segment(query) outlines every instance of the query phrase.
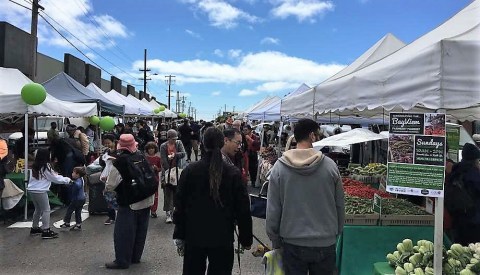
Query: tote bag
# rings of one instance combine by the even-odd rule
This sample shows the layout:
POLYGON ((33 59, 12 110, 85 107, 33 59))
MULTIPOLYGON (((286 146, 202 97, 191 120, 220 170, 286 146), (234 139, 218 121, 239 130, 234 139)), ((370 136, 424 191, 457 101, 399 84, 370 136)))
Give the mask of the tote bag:
MULTIPOLYGON (((183 170, 184 169, 178 168, 178 164, 176 167, 173 167, 167 170, 166 175, 166 184, 169 185, 176 186, 178 185, 178 181, 183 170)), ((173 164, 173 158, 170 164, 170 168, 173 164)))

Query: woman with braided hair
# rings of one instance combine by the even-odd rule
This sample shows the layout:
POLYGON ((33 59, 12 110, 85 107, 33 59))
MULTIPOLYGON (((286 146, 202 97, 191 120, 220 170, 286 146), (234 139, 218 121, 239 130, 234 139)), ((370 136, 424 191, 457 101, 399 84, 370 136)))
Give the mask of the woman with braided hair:
POLYGON ((177 189, 173 219, 175 224, 174 237, 180 255, 184 255, 183 274, 205 274, 207 258, 208 260, 208 269, 207 274, 231 274, 233 266, 234 254, 234 234, 235 226, 238 225, 239 232, 238 241, 244 249, 250 249, 252 242, 252 222, 250 211, 249 198, 239 170, 232 165, 225 163, 222 158, 222 154, 220 150, 224 144, 224 135, 219 129, 212 127, 206 130, 203 139, 205 154, 200 161, 191 163, 182 171, 177 189))

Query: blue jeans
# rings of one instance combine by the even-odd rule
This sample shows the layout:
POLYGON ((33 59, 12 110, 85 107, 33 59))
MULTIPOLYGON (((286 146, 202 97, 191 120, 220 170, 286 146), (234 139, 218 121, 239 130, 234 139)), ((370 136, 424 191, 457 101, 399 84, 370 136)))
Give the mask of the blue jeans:
POLYGON ((85 199, 81 200, 77 200, 71 201, 71 203, 69 205, 64 218, 64 222, 69 224, 70 222, 72 213, 75 212, 75 218, 76 224, 81 224, 82 222, 81 214, 83 207, 83 206, 85 203, 85 199))
POLYGON ((150 208, 147 208, 139 210, 133 210, 128 206, 120 206, 117 215, 115 223, 114 234, 115 262, 120 266, 127 267, 133 262, 139 262, 143 253, 148 228, 149 220, 150 208))
POLYGON ((286 275, 328 275, 336 274, 336 250, 335 245, 327 247, 308 247, 298 246, 286 243, 283 243, 283 256, 282 258, 284 270, 286 275))

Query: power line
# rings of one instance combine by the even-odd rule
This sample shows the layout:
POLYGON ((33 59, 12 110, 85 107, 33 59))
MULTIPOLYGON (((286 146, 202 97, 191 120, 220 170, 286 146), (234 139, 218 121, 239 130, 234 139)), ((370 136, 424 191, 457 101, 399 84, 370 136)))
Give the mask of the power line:
MULTIPOLYGON (((96 20, 94 20, 92 15, 88 13, 88 10, 82 1, 74 1, 82 10, 85 15, 89 20, 98 30, 102 32, 105 37, 113 46, 115 48, 126 58, 125 60, 129 62, 133 62, 135 61, 131 58, 118 47, 115 42, 100 26, 96 20)), ((111 53, 120 58, 122 58, 115 53, 113 52, 111 53)))
MULTIPOLYGON (((62 27, 65 31, 80 42, 87 48, 92 51, 106 61, 121 71, 125 73, 133 78, 137 78, 126 71, 116 65, 103 56, 95 50, 90 47, 84 42, 76 36, 54 19, 46 13, 43 11, 42 13, 45 15, 58 25, 62 27)), ((89 60, 93 62, 90 58, 87 57, 89 60)), ((43 19, 46 20, 45 17, 42 16, 43 19)), ((55 30, 58 32, 59 32, 56 28, 55 30)), ((49 23, 48 21, 49 25, 53 26, 49 23)), ((76 46, 75 48, 78 50, 78 49, 76 46)), ((61 36, 65 38, 63 35, 61 36)), ((98 66, 96 63, 95 64, 98 66)), ((106 70, 105 71, 108 73, 106 70)))
POLYGON ((30 10, 32 9, 30 8, 25 6, 12 0, 7 0, 17 5, 27 9, 30 10))

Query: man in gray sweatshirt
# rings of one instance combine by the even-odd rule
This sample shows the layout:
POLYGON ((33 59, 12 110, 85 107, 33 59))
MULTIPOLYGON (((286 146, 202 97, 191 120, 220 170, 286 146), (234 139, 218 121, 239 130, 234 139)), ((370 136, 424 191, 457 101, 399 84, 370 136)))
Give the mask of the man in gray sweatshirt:
POLYGON ((337 236, 342 233, 344 222, 344 196, 341 178, 336 163, 318 151, 313 149, 312 143, 319 140, 321 136, 319 125, 315 121, 308 119, 301 119, 294 129, 294 135, 297 142, 297 149, 287 150, 275 164, 271 172, 267 200, 266 230, 274 249, 282 248, 283 264, 286 275, 319 274, 325 275, 334 274, 336 261, 335 245, 337 236))

